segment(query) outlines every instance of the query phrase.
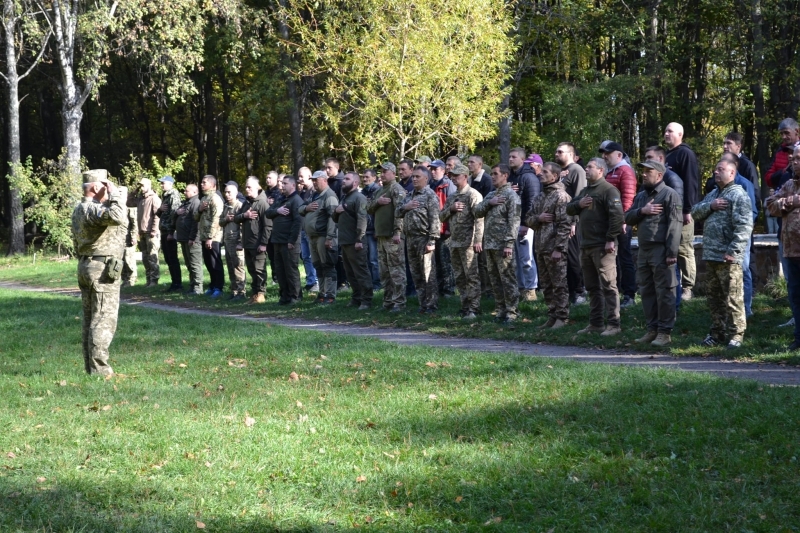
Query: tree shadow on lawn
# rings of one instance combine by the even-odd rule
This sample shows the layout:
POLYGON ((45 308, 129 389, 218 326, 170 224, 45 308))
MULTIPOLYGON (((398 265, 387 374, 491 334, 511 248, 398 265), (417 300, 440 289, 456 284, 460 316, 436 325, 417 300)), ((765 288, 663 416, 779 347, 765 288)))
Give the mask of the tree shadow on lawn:
POLYGON ((312 464, 324 463, 324 456, 307 463, 307 477, 281 474, 288 471, 281 457, 269 458, 273 465, 222 497, 234 508, 209 510, 198 502, 204 496, 210 503, 216 495, 193 490, 192 476, 115 478, 103 472, 64 470, 66 479, 36 480, 35 473, 7 467, 0 477, 0 524, 12 531, 197 531, 196 521, 204 522, 208 531, 259 532, 353 531, 368 528, 380 531, 474 531, 488 525, 499 531, 666 531, 774 530, 800 522, 796 458, 800 433, 797 417, 800 399, 797 391, 660 370, 643 372, 624 368, 599 376, 585 365, 566 364, 544 369, 513 398, 506 394, 499 403, 482 398, 472 404, 455 402, 442 395, 426 409, 394 411, 355 431, 368 450, 365 462, 373 465, 360 483, 353 472, 344 479, 315 479, 312 464), (596 384, 586 389, 581 383, 592 379, 596 384))

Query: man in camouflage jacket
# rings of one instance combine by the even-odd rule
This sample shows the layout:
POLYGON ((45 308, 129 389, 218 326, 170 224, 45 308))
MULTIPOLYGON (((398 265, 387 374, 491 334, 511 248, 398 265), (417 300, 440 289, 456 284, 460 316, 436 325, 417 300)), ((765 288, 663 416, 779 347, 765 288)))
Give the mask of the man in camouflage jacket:
POLYGON ((439 197, 428 185, 428 172, 417 166, 412 173, 413 192, 405 197, 402 203, 398 205, 395 211, 395 217, 403 220, 403 227, 405 232, 409 263, 419 302, 420 313, 431 313, 438 309, 438 289, 435 254, 436 240, 440 237, 441 227, 439 219, 439 197))
POLYGON ((543 292, 548 309, 548 320, 540 329, 558 329, 566 325, 569 315, 569 295, 567 273, 567 264, 570 235, 574 219, 566 213, 566 206, 572 200, 560 179, 561 167, 552 161, 543 164, 541 173, 538 177, 542 187, 542 193, 536 197, 526 223, 534 232, 534 248, 539 278, 539 285, 543 292))
POLYGON ((469 185, 469 170, 465 165, 458 163, 451 169, 450 176, 457 189, 456 193, 449 195, 439 215, 440 222, 448 221, 450 226, 450 242, 451 260, 457 286, 461 300, 461 317, 467 320, 473 319, 480 311, 481 284, 477 254, 481 253, 484 227, 484 219, 475 217, 475 207, 483 201, 482 194, 469 185))
POLYGON ((491 174, 492 182, 495 188, 475 209, 475 217, 484 219, 483 249, 487 252, 487 260, 495 301, 495 321, 509 323, 515 321, 518 317, 519 289, 517 284, 516 265, 513 252, 519 230, 521 213, 521 201, 508 182, 510 170, 506 164, 499 164, 492 168, 491 174))
POLYGON ((694 220, 704 221, 703 242, 703 258, 706 262, 707 275, 706 280, 707 302, 712 323, 709 335, 701 343, 707 346, 714 346, 727 342, 727 348, 740 348, 746 327, 744 303, 742 263, 744 252, 748 250, 750 237, 753 227, 752 206, 748 195, 742 187, 734 183, 737 170, 737 165, 723 158, 716 166, 714 173, 717 187, 700 202, 692 206, 691 215, 694 220))
POLYGON ((406 279, 405 246, 403 236, 403 219, 395 216, 396 207, 402 203, 407 192, 396 180, 396 169, 394 163, 386 162, 381 167, 382 171, 380 177, 382 186, 367 203, 367 212, 374 216, 375 232, 378 244, 378 258, 381 282, 384 290, 383 299, 383 308, 391 312, 399 312, 406 308, 406 279))
POLYGON ((790 161, 792 172, 791 179, 782 185, 767 201, 767 208, 770 214, 775 217, 782 217, 782 225, 781 238, 783 245, 783 254, 790 270, 785 276, 787 280, 790 304, 794 320, 794 340, 788 347, 788 351, 797 351, 800 347, 800 146, 794 148, 790 161))
POLYGON ((178 243, 174 236, 175 226, 172 215, 181 205, 181 195, 174 187, 175 180, 170 176, 164 176, 158 180, 162 184, 163 192, 161 204, 157 211, 159 216, 159 228, 161 235, 160 245, 170 274, 171 283, 166 292, 182 291, 181 269, 178 257, 178 243))
POLYGON ((225 251, 225 258, 229 279, 231 293, 229 300, 245 299, 245 264, 244 249, 242 243, 240 224, 234 221, 234 217, 241 209, 242 203, 238 198, 239 191, 236 182, 231 181, 226 184, 224 192, 225 201, 219 222, 223 232, 223 243, 225 251))
POLYGON ((71 227, 75 251, 78 257, 78 281, 81 292, 83 317, 82 324, 82 342, 86 373, 110 376, 114 373, 108 362, 108 350, 116 330, 122 265, 121 260, 125 243, 127 220, 124 194, 111 183, 105 170, 92 170, 83 174, 84 188, 84 198, 74 209, 71 220, 71 227))

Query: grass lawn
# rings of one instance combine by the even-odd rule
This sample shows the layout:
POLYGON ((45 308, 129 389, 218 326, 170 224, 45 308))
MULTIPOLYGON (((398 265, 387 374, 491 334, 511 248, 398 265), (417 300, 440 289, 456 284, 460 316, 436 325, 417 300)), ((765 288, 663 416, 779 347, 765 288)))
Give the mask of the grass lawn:
POLYGON ((111 360, 119 376, 109 380, 83 375, 80 351, 79 302, 75 297, 0 290, 0 532, 45 532, 280 531, 284 532, 373 530, 384 531, 797 531, 800 527, 800 450, 800 391, 668 370, 615 367, 503 355, 404 347, 373 340, 298 331, 224 318, 188 316, 123 306, 111 360))
MULTIPOLYGON (((168 278, 166 267, 162 264, 162 288, 144 288, 143 266, 139 268, 139 286, 123 289, 123 295, 131 298, 148 299, 181 306, 202 307, 286 318, 310 318, 361 325, 392 326, 460 337, 476 337, 513 340, 534 343, 581 346, 624 351, 660 351, 648 345, 639 346, 633 341, 644 334, 644 320, 641 304, 622 310, 623 334, 607 339, 596 334, 578 336, 576 332, 588 324, 588 305, 571 308, 571 322, 567 327, 554 331, 539 331, 536 327, 546 321, 546 307, 543 300, 521 304, 522 319, 511 327, 492 323, 493 300, 482 301, 483 316, 473 322, 463 322, 458 316, 460 305, 457 297, 440 300, 438 314, 421 316, 416 311, 418 304, 416 298, 410 298, 407 311, 398 315, 384 312, 381 308, 381 293, 376 294, 372 311, 362 312, 344 306, 350 298, 350 290, 343 291, 334 305, 324 306, 313 304, 313 298, 307 296, 302 304, 289 308, 277 305, 278 295, 276 286, 268 285, 266 305, 246 306, 242 302, 214 301, 202 296, 191 297, 180 294, 163 294, 168 278)), ((747 361, 774 362, 800 366, 800 354, 787 352, 786 347, 792 341, 790 328, 775 328, 792 317, 788 305, 763 294, 755 296, 753 304, 754 316, 750 319, 743 347, 735 352, 721 347, 711 349, 697 345, 708 333, 710 323, 705 298, 697 298, 684 303, 674 331, 672 347, 662 350, 676 356, 715 356, 747 361)), ((15 281, 43 286, 62 287, 76 287, 75 261, 57 262, 39 257, 34 266, 30 256, 15 259, 0 258, 0 280, 15 281)), ((184 281, 189 279, 184 269, 184 281)))

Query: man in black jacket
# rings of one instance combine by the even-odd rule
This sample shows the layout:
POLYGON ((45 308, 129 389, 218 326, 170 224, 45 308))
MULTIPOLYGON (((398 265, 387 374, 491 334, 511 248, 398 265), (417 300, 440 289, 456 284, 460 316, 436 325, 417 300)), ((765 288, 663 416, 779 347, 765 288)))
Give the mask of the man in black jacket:
POLYGON ((694 222, 691 215, 691 211, 694 204, 700 201, 700 178, 699 167, 696 156, 690 147, 683 142, 684 130, 681 124, 672 122, 666 126, 664 134, 664 142, 668 149, 666 156, 666 166, 682 179, 684 188, 683 207, 683 228, 678 263, 681 273, 682 299, 687 300, 691 299, 696 276, 696 267, 694 249, 694 222))
POLYGON ((283 178, 283 194, 265 213, 266 217, 273 220, 273 229, 271 239, 275 249, 275 266, 280 292, 279 305, 291 305, 299 302, 302 297, 300 275, 298 266, 300 253, 300 232, 303 219, 298 210, 303 205, 303 201, 296 191, 296 179, 292 176, 288 175, 283 178))
POLYGON ((510 151, 508 165, 511 170, 508 181, 512 188, 521 197, 521 223, 515 245, 515 255, 517 266, 517 278, 519 285, 521 301, 536 301, 536 289, 538 285, 538 273, 534 257, 533 242, 533 231, 525 225, 525 220, 533 207, 534 199, 541 191, 541 185, 534 171, 529 164, 525 163, 526 156, 524 148, 516 147, 510 151))
POLYGON ((245 188, 246 200, 237 214, 233 217, 233 221, 242 225, 242 243, 245 254, 245 262, 251 281, 251 296, 247 304, 265 303, 265 295, 267 246, 272 230, 273 222, 264 215, 269 207, 267 196, 261 188, 258 178, 252 176, 247 179, 245 188))

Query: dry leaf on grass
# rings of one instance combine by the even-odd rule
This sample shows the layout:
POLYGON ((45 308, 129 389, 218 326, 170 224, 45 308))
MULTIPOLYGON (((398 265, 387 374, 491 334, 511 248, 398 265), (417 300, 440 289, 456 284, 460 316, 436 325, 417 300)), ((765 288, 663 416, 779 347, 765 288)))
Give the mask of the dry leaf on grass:
POLYGON ((359 483, 365 482, 367 478, 363 475, 361 475, 356 478, 356 482, 359 483))
POLYGON ((488 520, 484 523, 484 526, 487 526, 495 523, 499 523, 502 521, 502 517, 497 516, 499 517, 494 517, 488 520))
POLYGON ((206 527, 206 526, 203 522, 199 521, 196 521, 196 525, 197 529, 205 529, 206 527))
POLYGON ((460 503, 463 499, 463 497, 461 496, 457 496, 455 500, 456 503, 460 503))
POLYGON ((295 372, 291 372, 289 376, 289 379, 292 381, 299 381, 299 375, 295 372))
POLYGON ((16 458, 16 455, 12 452, 8 452, 7 455, 8 458, 12 459, 16 458))
POLYGON ((429 400, 437 400, 438 398, 436 394, 430 394, 428 397, 429 400))
POLYGON ((298 401, 296 401, 296 405, 298 408, 302 408, 303 406, 302 402, 298 401))
POLYGON ((187 368, 187 365, 184 363, 180 363, 178 366, 181 368, 187 368))
POLYGON ((38 483, 43 483, 48 480, 47 479, 46 477, 40 477, 42 476, 38 477, 37 476, 36 481, 38 483))
POLYGON ((437 368, 439 365, 437 363, 433 362, 426 362, 425 365, 431 368, 437 368))
POLYGON ((247 360, 238 358, 236 358, 228 360, 228 365, 235 368, 244 368, 248 366, 247 360))
POLYGON ((248 415, 249 414, 246 414, 244 422, 246 427, 251 427, 255 424, 256 420, 248 415))

